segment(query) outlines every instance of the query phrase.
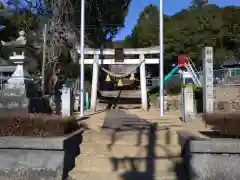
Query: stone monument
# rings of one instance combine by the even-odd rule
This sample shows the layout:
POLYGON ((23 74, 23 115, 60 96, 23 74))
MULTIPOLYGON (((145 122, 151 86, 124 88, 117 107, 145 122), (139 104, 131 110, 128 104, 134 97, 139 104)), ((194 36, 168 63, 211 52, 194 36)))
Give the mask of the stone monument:
POLYGON ((207 113, 211 113, 213 112, 214 104, 213 85, 213 48, 211 47, 205 47, 203 53, 203 111, 207 113))
POLYGON ((26 40, 24 31, 20 31, 19 36, 16 41, 9 42, 5 42, 1 41, 3 47, 6 47, 12 51, 12 55, 10 55, 9 60, 13 62, 16 66, 16 68, 12 75, 10 77, 2 87, 0 97, 0 118, 3 117, 24 117, 28 116, 28 112, 29 104, 28 97, 27 86, 31 81, 32 83, 32 79, 26 70, 25 65, 27 61, 26 50, 26 45, 27 41, 26 40))

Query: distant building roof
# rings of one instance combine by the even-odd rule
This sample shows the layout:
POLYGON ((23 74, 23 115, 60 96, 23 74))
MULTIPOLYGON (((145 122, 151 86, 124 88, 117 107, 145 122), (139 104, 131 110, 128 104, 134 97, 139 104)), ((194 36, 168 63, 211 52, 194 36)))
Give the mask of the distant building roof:
POLYGON ((222 66, 229 66, 240 65, 240 61, 233 59, 231 60, 225 60, 222 64, 222 66))

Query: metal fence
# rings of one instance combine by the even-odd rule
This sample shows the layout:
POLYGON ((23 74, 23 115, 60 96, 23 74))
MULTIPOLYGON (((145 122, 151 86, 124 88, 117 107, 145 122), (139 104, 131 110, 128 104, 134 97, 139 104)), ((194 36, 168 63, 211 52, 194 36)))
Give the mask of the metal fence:
MULTIPOLYGON (((214 90, 213 94, 214 102, 214 111, 217 112, 229 112, 240 111, 240 69, 238 68, 233 68, 229 69, 224 69, 214 70, 213 75, 214 73, 214 90)), ((181 78, 179 74, 177 74, 172 76, 169 80, 165 81, 165 88, 166 92, 170 95, 171 94, 169 90, 170 89, 174 89, 176 93, 179 96, 181 89, 181 78)), ((154 88, 159 86, 159 78, 151 78, 153 79, 148 79, 148 85, 149 89, 154 88)), ((195 101, 202 101, 203 94, 200 94, 198 100, 195 101)), ((201 78, 203 73, 199 73, 199 77, 201 78)), ((203 105, 203 102, 196 102, 196 104, 199 103, 203 105)), ((180 97, 177 97, 178 101, 180 100, 180 97)))
MULTIPOLYGON (((213 75, 214 73, 214 86, 240 86, 240 69, 238 68, 233 68, 229 69, 225 68, 227 69, 222 69, 214 70, 213 75)), ((181 85, 181 79, 180 74, 176 74, 171 77, 171 78, 164 82, 165 87, 166 89, 170 86, 174 85, 176 86, 181 85)), ((151 88, 149 89, 159 86, 159 82, 160 82, 158 77, 154 78, 152 78, 147 80, 148 86, 151 88)), ((199 72, 198 74, 201 80, 202 74, 202 72, 199 72)))

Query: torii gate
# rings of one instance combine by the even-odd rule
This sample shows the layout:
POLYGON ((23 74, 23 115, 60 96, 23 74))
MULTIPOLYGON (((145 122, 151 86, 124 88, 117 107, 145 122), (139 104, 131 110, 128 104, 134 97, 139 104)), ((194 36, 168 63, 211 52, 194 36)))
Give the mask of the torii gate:
POLYGON ((91 98, 90 102, 91 102, 90 108, 92 111, 96 111, 97 99, 97 94, 99 70, 99 65, 121 64, 128 65, 136 65, 140 64, 140 80, 142 109, 146 111, 148 110, 147 90, 146 79, 146 69, 145 65, 148 64, 159 64, 159 58, 147 58, 146 55, 159 55, 160 51, 160 47, 153 47, 149 48, 127 49, 123 49, 124 56, 125 55, 136 55, 140 58, 136 59, 125 59, 121 62, 117 61, 114 60, 116 59, 105 58, 100 60, 99 56, 102 55, 115 55, 115 49, 107 49, 99 50, 101 49, 84 48, 84 53, 86 57, 84 59, 84 64, 93 64, 92 83, 91 94, 91 98), (95 57, 91 58, 86 58, 90 55, 95 57))
MULTIPOLYGON (((163 88, 164 64, 164 58, 163 33, 163 0, 159 0, 160 7, 159 10, 159 52, 160 56, 159 61, 159 70, 160 79, 159 83, 160 87, 159 89, 160 95, 160 116, 163 116, 164 114, 164 101, 163 88)), ((80 48, 79 53, 81 54, 80 61, 80 66, 81 64, 80 70, 81 68, 80 75, 80 81, 81 91, 80 98, 81 96, 80 111, 80 116, 84 116, 84 112, 83 114, 84 108, 83 97, 84 97, 83 93, 84 93, 84 53, 85 50, 84 47, 85 43, 84 39, 85 35, 85 0, 81 0, 81 28, 80 32, 81 36, 80 43, 80 48)), ((145 62, 140 69, 144 69, 144 73, 142 72, 141 74, 146 74, 144 65, 145 67, 146 62, 145 62)), ((142 95, 142 104, 145 104, 145 96, 142 95)), ((158 64, 158 63, 152 63, 154 64, 158 64)), ((96 103, 95 101, 95 105, 96 107, 96 103)), ((144 91, 143 89, 142 92, 144 91)), ((92 103, 92 98, 91 101, 92 103)))

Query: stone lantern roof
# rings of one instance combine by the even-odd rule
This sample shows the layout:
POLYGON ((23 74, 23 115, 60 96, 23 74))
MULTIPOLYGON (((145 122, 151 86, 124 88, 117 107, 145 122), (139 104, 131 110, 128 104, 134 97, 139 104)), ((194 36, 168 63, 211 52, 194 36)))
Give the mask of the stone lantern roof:
POLYGON ((3 41, 1 41, 2 47, 6 53, 6 55, 12 63, 17 64, 21 63, 26 64, 27 62, 27 68, 28 70, 29 66, 35 65, 35 59, 32 54, 32 53, 34 50, 34 49, 28 41, 26 37, 26 33, 24 31, 20 31, 19 33, 19 37, 15 40, 7 42, 3 41))

